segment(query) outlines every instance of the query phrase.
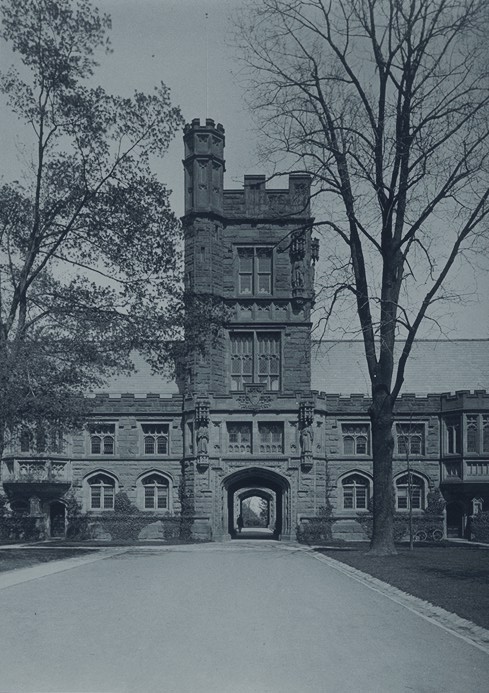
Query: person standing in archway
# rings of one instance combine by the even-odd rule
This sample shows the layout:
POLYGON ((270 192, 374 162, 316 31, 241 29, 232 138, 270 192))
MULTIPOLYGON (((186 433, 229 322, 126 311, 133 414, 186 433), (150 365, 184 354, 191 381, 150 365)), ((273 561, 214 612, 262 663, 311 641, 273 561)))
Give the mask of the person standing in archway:
POLYGON ((238 531, 240 534, 244 525, 243 517, 241 513, 240 513, 237 519, 237 523, 238 531))

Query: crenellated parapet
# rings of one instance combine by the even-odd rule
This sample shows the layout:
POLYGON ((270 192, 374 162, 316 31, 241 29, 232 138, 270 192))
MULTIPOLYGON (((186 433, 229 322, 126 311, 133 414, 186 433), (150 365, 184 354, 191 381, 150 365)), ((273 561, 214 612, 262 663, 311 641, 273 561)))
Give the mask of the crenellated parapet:
MULTIPOLYGON (((396 400, 395 413, 404 415, 413 414, 431 414, 463 410, 489 410, 489 393, 484 390, 469 391, 465 390, 452 393, 430 393, 426 395, 417 395, 413 393, 404 393, 396 400)), ((323 409, 326 413, 330 412, 351 413, 367 413, 372 399, 363 394, 351 394, 346 396, 338 393, 326 393, 322 391, 316 394, 316 405, 319 409, 323 409)))
POLYGON ((300 220, 310 220, 310 193, 311 179, 308 174, 289 174, 289 188, 281 189, 267 188, 265 175, 244 175, 244 188, 240 190, 224 190, 224 215, 234 221, 242 219, 256 218, 261 221, 278 222, 289 221, 293 218, 300 220))
POLYGON ((174 394, 169 396, 157 393, 144 393, 140 394, 130 393, 117 394, 109 393, 98 393, 90 399, 92 403, 91 410, 92 416, 96 417, 102 415, 129 415, 137 413, 146 414, 163 414, 171 416, 180 416, 182 407, 182 396, 174 394))
POLYGON ((441 408, 443 412, 466 410, 489 410, 489 393, 485 390, 477 390, 473 391, 467 390, 459 390, 454 393, 442 393, 440 396, 441 408))

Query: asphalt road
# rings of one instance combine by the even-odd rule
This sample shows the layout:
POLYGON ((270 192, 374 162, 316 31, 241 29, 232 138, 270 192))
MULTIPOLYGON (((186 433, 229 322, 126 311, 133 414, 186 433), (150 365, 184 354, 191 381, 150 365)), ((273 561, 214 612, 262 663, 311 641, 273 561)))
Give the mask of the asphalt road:
POLYGON ((0 590, 0 692, 5 693, 35 692, 84 693, 156 692, 161 693, 394 693, 407 691, 438 693, 483 693, 489 689, 489 655, 294 547, 272 542, 235 542, 157 550, 134 550, 0 590))

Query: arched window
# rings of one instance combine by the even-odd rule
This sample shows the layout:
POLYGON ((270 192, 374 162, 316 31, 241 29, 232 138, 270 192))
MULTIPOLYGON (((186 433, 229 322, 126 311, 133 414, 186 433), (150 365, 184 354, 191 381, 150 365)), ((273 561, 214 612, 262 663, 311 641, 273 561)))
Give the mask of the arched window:
POLYGON ((479 453, 479 430, 478 425, 479 415, 467 415, 466 442, 466 448, 468 453, 479 453))
POLYGON ((422 510, 425 506, 425 483, 422 477, 412 472, 401 475, 395 480, 396 506, 396 510, 409 510, 410 507, 414 510, 422 510), (409 473, 411 478, 409 480, 409 473))
POLYGON ((89 493, 89 510, 114 510, 115 484, 114 479, 104 474, 98 474, 88 479, 89 493))
POLYGON ((20 452, 26 453, 30 452, 32 444, 32 435, 31 431, 27 428, 22 428, 20 435, 20 452))
POLYGON ((169 480, 161 474, 154 473, 145 477, 140 481, 143 489, 142 500, 141 506, 146 510, 169 510, 169 480))
POLYGON ((359 474, 352 474, 342 479, 342 488, 343 500, 342 507, 346 510, 368 509, 368 504, 370 496, 370 484, 367 478, 359 474))

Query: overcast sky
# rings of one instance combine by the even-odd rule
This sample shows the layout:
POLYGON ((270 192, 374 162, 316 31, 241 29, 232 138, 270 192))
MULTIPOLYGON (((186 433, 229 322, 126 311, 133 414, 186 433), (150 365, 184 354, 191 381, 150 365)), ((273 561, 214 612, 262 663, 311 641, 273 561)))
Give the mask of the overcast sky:
MULTIPOLYGON (((98 0, 97 7, 112 16, 113 29, 111 34, 113 53, 102 58, 96 81, 113 93, 129 95, 135 90, 149 91, 161 81, 170 87, 174 104, 179 104, 187 122, 196 117, 210 117, 224 125, 226 132, 226 187, 240 187, 244 173, 267 172, 257 166, 256 141, 252 119, 242 99, 242 91, 236 76, 239 69, 229 41, 229 17, 244 0, 98 0), (208 70, 206 70, 206 43, 208 43, 208 70)), ((443 310, 443 324, 451 337, 489 337, 489 274, 465 268, 458 270, 457 286, 460 292, 473 293, 477 290, 479 298, 474 298, 464 306, 455 306, 443 310)), ((157 165, 157 175, 173 190, 172 205, 178 215, 183 213, 182 139, 178 136, 172 144, 168 153, 157 165)), ((17 176, 19 151, 24 136, 15 120, 1 103, 0 116, 2 124, 1 156, 4 180, 17 176)), ((440 336, 439 331, 427 325, 421 336, 435 338, 440 336)), ((4 50, 2 64, 6 63, 4 50)))

